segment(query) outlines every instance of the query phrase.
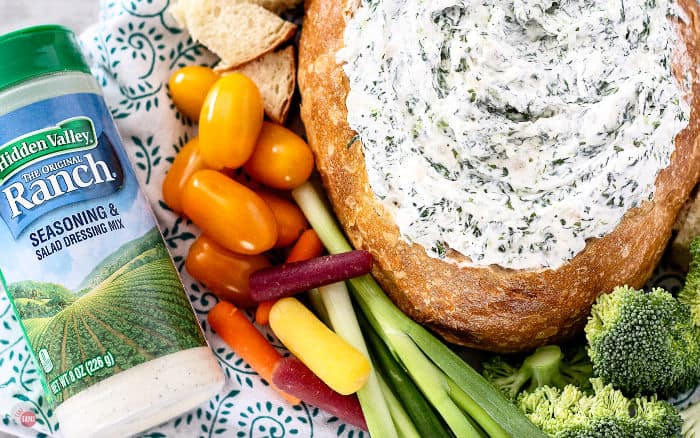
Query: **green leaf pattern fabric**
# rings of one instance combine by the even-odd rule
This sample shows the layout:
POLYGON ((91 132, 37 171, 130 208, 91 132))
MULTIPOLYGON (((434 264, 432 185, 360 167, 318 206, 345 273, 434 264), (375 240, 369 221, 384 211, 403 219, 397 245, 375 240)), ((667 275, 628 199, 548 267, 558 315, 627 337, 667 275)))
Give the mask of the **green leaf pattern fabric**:
MULTIPOLYGON (((217 59, 179 27, 167 11, 171 0, 102 0, 98 23, 81 35, 81 42, 119 129, 130 159, 142 186, 150 200, 168 248, 181 274, 197 317, 201 322, 207 339, 227 378, 224 389, 208 402, 194 410, 141 434, 143 438, 208 437, 265 437, 288 438, 325 437, 358 438, 369 436, 310 405, 290 406, 216 336, 206 322, 207 311, 217 302, 217 297, 190 277, 184 268, 185 257, 199 230, 188 221, 172 213, 162 200, 161 188, 164 177, 178 151, 196 132, 196 125, 177 111, 168 95, 167 82, 172 72, 185 65, 213 65, 217 59)), ((0 296, 0 435, 27 437, 61 437, 60 426, 43 394, 37 371, 7 297, 0 296), (35 425, 22 425, 22 412, 34 412, 35 425)), ((284 353, 283 348, 268 330, 263 333, 284 353)))

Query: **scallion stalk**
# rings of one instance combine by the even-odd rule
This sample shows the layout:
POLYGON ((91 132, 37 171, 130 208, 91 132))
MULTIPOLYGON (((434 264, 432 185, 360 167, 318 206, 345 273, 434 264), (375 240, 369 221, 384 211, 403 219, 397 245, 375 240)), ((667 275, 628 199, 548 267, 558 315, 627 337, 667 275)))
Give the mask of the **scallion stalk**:
POLYGON ((392 390, 383 379, 381 375, 377 373, 378 380, 391 414, 393 422, 396 428, 398 433, 401 438, 421 438, 425 436, 418 433, 418 430, 401 403, 401 402, 395 395, 392 390))
MULTIPOLYGON (((505 399, 503 395, 443 343, 397 308, 371 276, 365 275, 348 281, 354 296, 374 330, 379 334, 391 352, 402 364, 452 430, 460 436, 481 436, 481 431, 475 429, 466 417, 462 420, 458 418, 457 413, 465 413, 492 437, 541 437, 545 436, 516 406, 505 399), (427 388, 426 381, 432 382, 434 388, 427 388)), ((294 198, 328 251, 332 253, 346 252, 352 249, 340 230, 322 196, 312 183, 308 182, 292 191, 294 198)))
POLYGON ((416 419, 415 425, 422 437, 449 438, 453 436, 437 415, 434 409, 426 400, 423 395, 406 372, 393 356, 380 337, 374 330, 364 316, 362 312, 358 310, 357 315, 367 343, 371 350, 372 361, 377 365, 388 385, 400 400, 410 417, 416 419))
POLYGON ((315 288, 308 291, 308 296, 310 303, 319 319, 325 324, 330 327, 332 327, 328 314, 323 302, 320 292, 317 288, 315 288))
MULTIPOLYGON (((353 309, 352 303, 345 283, 341 282, 321 287, 318 289, 325 312, 334 331, 369 359, 369 353, 353 309)), ((399 435, 392 420, 391 413, 378 379, 377 373, 373 365, 368 381, 357 393, 358 398, 371 436, 383 438, 398 438, 399 435)))

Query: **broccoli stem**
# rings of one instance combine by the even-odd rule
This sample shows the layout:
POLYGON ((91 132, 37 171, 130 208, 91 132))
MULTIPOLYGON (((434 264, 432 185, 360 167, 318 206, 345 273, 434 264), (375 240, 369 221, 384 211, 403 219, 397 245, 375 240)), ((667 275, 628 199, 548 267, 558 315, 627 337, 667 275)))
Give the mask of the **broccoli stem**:
POLYGON ((529 369, 532 375, 531 382, 528 391, 532 391, 539 387, 548 385, 549 386, 562 387, 566 385, 561 376, 561 368, 564 356, 559 346, 553 345, 538 348, 535 352, 524 360, 522 369, 529 369))

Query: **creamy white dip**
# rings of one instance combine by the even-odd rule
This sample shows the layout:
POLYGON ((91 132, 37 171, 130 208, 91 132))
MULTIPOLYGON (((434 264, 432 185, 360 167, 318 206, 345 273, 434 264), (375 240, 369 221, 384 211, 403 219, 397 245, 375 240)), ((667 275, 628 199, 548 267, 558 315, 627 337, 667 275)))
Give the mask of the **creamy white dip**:
POLYGON ((371 188, 396 221, 405 240, 421 244, 430 256, 450 259, 449 248, 469 257, 474 265, 496 264, 515 269, 557 268, 585 248, 587 239, 611 233, 628 209, 653 198, 656 175, 669 164, 676 134, 687 125, 690 111, 671 72, 672 53, 678 38, 668 18, 677 6, 670 0, 561 0, 363 0, 346 26, 344 47, 337 55, 351 84, 347 100, 348 122, 362 140, 347 147, 363 147, 371 188))

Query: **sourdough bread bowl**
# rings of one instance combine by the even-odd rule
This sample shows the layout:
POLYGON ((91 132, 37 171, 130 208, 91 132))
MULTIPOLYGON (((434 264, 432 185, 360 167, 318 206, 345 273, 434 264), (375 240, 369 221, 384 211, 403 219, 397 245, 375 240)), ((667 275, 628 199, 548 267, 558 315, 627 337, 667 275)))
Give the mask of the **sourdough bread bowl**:
POLYGON ((368 176, 363 145, 349 125, 346 101, 351 85, 336 54, 344 45, 344 31, 359 1, 308 0, 301 39, 298 79, 302 96, 301 114, 324 186, 342 226, 355 247, 369 250, 375 258, 374 275, 397 305, 412 318, 442 335, 449 342, 491 351, 510 352, 525 350, 571 337, 580 331, 597 296, 623 284, 641 287, 649 277, 663 254, 677 215, 700 176, 700 149, 698 111, 700 107, 700 87, 694 67, 700 62, 700 8, 695 0, 679 0, 683 18, 672 19, 680 37, 674 52, 674 74, 680 83, 685 77, 687 86, 682 90, 690 107, 689 123, 677 136, 670 164, 657 174, 653 199, 627 210, 612 231, 602 236, 587 239, 583 250, 556 268, 522 269, 505 268, 496 264, 476 266, 458 262, 469 259, 451 250, 450 261, 429 255, 424 246, 404 239, 392 214, 373 192, 368 176))

